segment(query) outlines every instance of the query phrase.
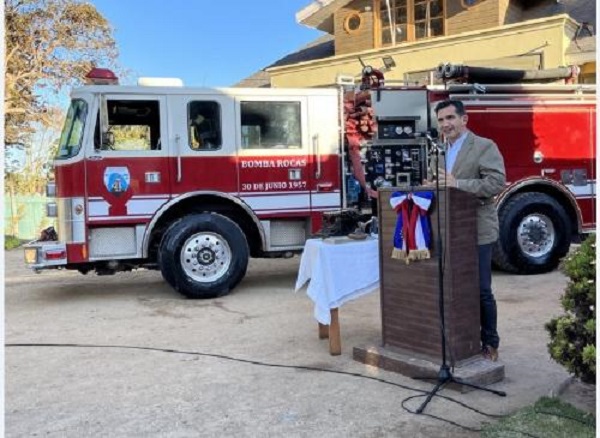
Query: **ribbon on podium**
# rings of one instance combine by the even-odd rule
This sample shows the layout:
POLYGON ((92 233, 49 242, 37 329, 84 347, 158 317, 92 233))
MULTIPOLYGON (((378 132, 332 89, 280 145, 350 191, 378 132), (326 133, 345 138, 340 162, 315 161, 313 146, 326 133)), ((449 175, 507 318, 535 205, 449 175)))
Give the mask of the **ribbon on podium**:
POLYGON ((412 260, 430 259, 431 229, 429 211, 434 195, 434 191, 405 192, 400 191, 392 193, 390 200, 391 207, 397 212, 397 221, 393 237, 394 241, 394 248, 392 252, 392 258, 403 260, 408 264, 412 260))

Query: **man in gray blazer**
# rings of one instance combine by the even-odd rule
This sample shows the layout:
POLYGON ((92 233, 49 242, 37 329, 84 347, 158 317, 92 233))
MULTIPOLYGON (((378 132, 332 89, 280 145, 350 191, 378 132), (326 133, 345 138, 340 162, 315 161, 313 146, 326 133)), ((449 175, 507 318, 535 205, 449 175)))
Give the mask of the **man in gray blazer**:
POLYGON ((499 337, 497 331, 497 312, 496 303, 491 286, 491 268, 492 248, 499 235, 499 224, 494 199, 504 188, 506 175, 503 158, 496 144, 491 140, 477 136, 467 129, 468 117, 462 102, 457 100, 448 100, 438 103, 435 109, 439 128, 448 146, 444 156, 440 157, 438 172, 439 183, 475 194, 479 201, 477 214, 480 290, 480 307, 482 355, 495 362, 498 357, 499 337))

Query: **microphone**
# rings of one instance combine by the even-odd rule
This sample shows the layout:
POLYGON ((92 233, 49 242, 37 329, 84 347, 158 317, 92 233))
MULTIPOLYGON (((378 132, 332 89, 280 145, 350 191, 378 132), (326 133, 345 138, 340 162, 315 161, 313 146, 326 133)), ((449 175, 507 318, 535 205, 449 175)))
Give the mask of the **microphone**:
POLYGON ((430 149, 429 154, 431 155, 435 154, 436 155, 444 155, 446 153, 444 144, 438 141, 438 133, 435 128, 428 131, 415 133, 415 137, 422 138, 426 138, 430 145, 430 149))

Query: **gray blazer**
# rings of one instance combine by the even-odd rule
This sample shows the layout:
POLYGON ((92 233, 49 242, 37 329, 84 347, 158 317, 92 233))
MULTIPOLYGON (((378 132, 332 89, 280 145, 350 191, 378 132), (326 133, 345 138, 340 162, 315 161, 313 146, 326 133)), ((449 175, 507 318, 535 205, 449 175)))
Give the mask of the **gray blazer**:
MULTIPOLYGON (((478 239, 478 245, 493 243, 498 239, 499 231, 498 215, 494 201, 494 197, 502 192, 505 186, 506 176, 503 158, 497 146, 492 140, 477 136, 469 131, 450 173, 456 178, 459 189, 474 194, 479 200, 480 204, 477 209, 478 239)), ((441 155, 439 162, 439 167, 445 170, 445 156, 441 155)))

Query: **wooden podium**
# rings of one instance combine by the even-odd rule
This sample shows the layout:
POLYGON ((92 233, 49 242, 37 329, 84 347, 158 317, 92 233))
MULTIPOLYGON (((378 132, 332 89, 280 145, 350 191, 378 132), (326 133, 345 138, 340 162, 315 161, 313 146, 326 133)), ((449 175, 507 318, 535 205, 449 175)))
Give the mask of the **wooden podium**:
MULTIPOLYGON (((440 294, 438 268, 438 256, 440 249, 437 245, 438 230, 437 221, 439 214, 442 245, 445 332, 446 336, 446 363, 454 368, 453 375, 463 381, 477 385, 485 385, 500 381, 504 378, 504 364, 485 360, 480 354, 480 318, 477 231, 477 199, 472 195, 454 188, 440 189, 439 197, 433 189, 435 197, 429 210, 432 234, 430 259, 412 261, 408 264, 403 260, 392 258, 394 233, 398 216, 389 203, 393 192, 407 190, 392 188, 379 189, 378 213, 380 226, 379 235, 381 315, 382 321, 382 343, 353 347, 353 357, 356 361, 413 377, 438 377, 442 359, 441 322, 439 300, 440 294)), ((456 385, 452 384, 447 387, 464 391, 471 390, 467 385, 456 385)), ((413 188, 413 192, 425 191, 421 188, 413 188)))
MULTIPOLYGON (((380 220, 380 285, 383 347, 395 350, 438 363, 442 360, 439 300, 440 295, 438 265, 438 255, 441 249, 437 247, 438 235, 437 219, 439 214, 442 243, 442 254, 447 360, 450 365, 456 365, 480 353, 480 320, 476 198, 471 194, 452 188, 440 188, 439 197, 435 196, 429 210, 432 234, 430 259, 406 262, 391 257, 393 250, 393 236, 398 216, 390 205, 391 194, 400 189, 387 188, 379 191, 378 211, 380 220)), ((415 187, 414 192, 425 191, 415 187)))

